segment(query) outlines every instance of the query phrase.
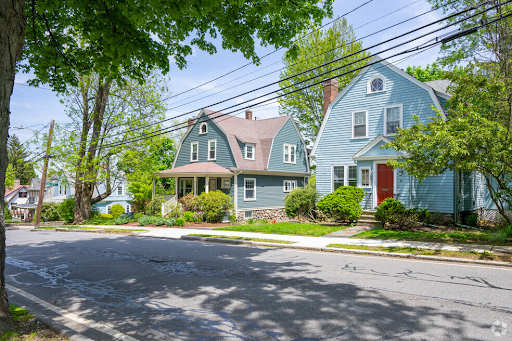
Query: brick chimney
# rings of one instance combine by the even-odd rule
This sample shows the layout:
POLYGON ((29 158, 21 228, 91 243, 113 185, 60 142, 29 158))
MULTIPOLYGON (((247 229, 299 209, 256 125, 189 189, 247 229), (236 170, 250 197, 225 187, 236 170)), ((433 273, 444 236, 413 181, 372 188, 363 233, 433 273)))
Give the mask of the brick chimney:
POLYGON ((14 182, 14 186, 19 186, 20 184, 20 180, 19 179, 15 179, 14 182))
POLYGON ((338 93, 338 81, 335 79, 331 79, 323 82, 323 87, 324 85, 323 91, 324 99, 323 112, 324 117, 330 103, 334 100, 338 93))
POLYGON ((194 120, 193 118, 189 118, 188 121, 188 127, 187 127, 189 130, 192 125, 194 120))
POLYGON ((253 116, 252 115, 252 111, 250 110, 246 110, 245 112, 245 116, 247 120, 252 120, 253 116))

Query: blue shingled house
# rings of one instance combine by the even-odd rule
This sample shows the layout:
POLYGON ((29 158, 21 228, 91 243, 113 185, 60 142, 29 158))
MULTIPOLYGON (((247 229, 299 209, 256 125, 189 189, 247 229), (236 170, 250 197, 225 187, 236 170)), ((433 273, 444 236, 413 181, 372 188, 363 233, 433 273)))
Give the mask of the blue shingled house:
POLYGON ((244 118, 217 113, 203 108, 195 119, 189 119, 188 130, 182 139, 172 168, 153 174, 157 177, 166 178, 174 178, 177 185, 176 195, 166 196, 168 203, 174 202, 189 193, 201 194, 199 193, 219 190, 233 197, 236 214, 239 221, 252 218, 283 221, 287 219, 284 209, 284 199, 287 193, 298 186, 303 186, 309 175, 309 165, 306 146, 297 126, 290 116, 283 116, 267 119, 252 119, 252 111, 247 110, 244 118))
POLYGON ((386 61, 375 56, 370 62, 339 94, 336 81, 325 81, 324 86, 324 119, 311 153, 312 158, 316 161, 316 186, 322 196, 330 193, 340 186, 356 186, 364 189, 366 193, 362 203, 363 209, 373 209, 388 197, 394 197, 402 202, 408 207, 419 207, 441 212, 451 216, 457 221, 461 212, 473 212, 493 208, 486 194, 485 179, 478 173, 461 173, 450 171, 425 179, 421 185, 416 178, 409 175, 405 172, 386 165, 387 160, 407 157, 406 153, 380 148, 391 140, 398 127, 409 128, 414 124, 412 114, 419 116, 422 122, 427 122, 428 118, 434 116, 432 106, 443 112, 450 96, 447 92, 448 81, 422 82, 386 61))

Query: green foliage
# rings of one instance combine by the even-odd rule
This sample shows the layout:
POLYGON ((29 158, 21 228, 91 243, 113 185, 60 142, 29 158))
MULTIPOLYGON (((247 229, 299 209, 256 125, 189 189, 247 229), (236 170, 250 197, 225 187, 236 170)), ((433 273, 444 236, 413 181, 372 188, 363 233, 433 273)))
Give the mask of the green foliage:
POLYGON ((171 204, 171 209, 167 214, 167 215, 169 218, 173 218, 175 219, 183 216, 183 214, 182 205, 178 203, 174 204, 171 204))
POLYGON ((199 204, 206 217, 208 222, 214 223, 221 222, 225 215, 233 210, 233 199, 230 195, 226 194, 219 190, 207 193, 203 192, 199 197, 199 204))
POLYGON ((19 138, 14 134, 9 136, 7 144, 7 151, 9 163, 12 166, 7 170, 7 174, 10 179, 12 173, 12 178, 19 179, 22 185, 29 185, 32 179, 37 177, 34 168, 34 162, 29 161, 30 158, 28 153, 22 143, 20 143, 19 138))
POLYGON ((179 202, 181 203, 183 211, 187 211, 196 212, 200 211, 201 207, 199 200, 199 196, 192 193, 190 193, 180 198, 179 202))
POLYGON ((246 221, 247 222, 245 223, 250 225, 255 223, 255 220, 252 218, 251 218, 246 221))
POLYGON ((13 321, 26 321, 30 319, 35 317, 34 315, 30 314, 28 310, 19 307, 14 305, 9 305, 9 308, 13 316, 13 321))
POLYGON ((4 221, 10 221, 12 219, 12 215, 7 205, 5 205, 4 208, 4 221))
POLYGON ((465 220, 465 224, 472 227, 478 227, 478 215, 477 213, 473 213, 469 215, 468 215, 465 220))
POLYGON ((353 221, 358 220, 362 212, 360 203, 364 195, 364 191, 363 189, 350 186, 341 186, 332 193, 325 196, 319 201, 317 205, 320 210, 329 217, 334 218, 338 221, 353 221))
POLYGON ((310 213, 315 206, 316 201, 318 197, 318 192, 313 186, 309 185, 303 188, 296 188, 292 191, 286 195, 284 202, 285 202, 285 211, 289 217, 297 217, 295 216, 303 217, 310 213))
POLYGON ((12 188, 14 185, 15 175, 15 171, 12 165, 10 164, 8 164, 6 171, 6 175, 4 184, 5 188, 12 188))
POLYGON ((145 226, 151 224, 152 224, 156 221, 155 220, 153 217, 149 216, 143 216, 138 219, 138 225, 141 226, 145 226))
POLYGON ((74 211, 75 201, 73 197, 68 197, 70 198, 67 198, 60 204, 59 209, 59 213, 62 219, 69 223, 74 221, 74 211))
POLYGON ((120 217, 124 212, 125 214, 125 210, 123 206, 119 204, 114 204, 111 209, 111 213, 114 219, 116 219, 120 217))
MULTIPOLYGON (((300 122, 300 129, 307 141, 314 141, 317 135, 323 119, 323 84, 318 84, 310 88, 292 93, 308 84, 312 84, 320 80, 335 76, 340 73, 345 73, 365 65, 368 60, 358 61, 359 59, 369 56, 368 52, 356 53, 363 48, 362 42, 358 41, 351 25, 348 24, 345 18, 341 18, 328 29, 324 30, 320 29, 299 37, 296 43, 298 47, 296 56, 292 53, 286 53, 283 57, 284 70, 280 74, 280 94, 290 93, 289 95, 279 98, 279 114, 284 115, 290 115, 300 122), (341 60, 290 79, 284 79, 342 57, 347 57, 341 60), (338 70, 330 72, 329 71, 336 68, 343 68, 338 70), (301 81, 306 81, 298 85, 293 85, 301 81), (311 80, 306 80, 314 76, 318 77, 311 80)), ((357 73, 350 73, 336 78, 339 84, 339 89, 343 89, 357 73)))
POLYGON ((166 220, 166 225, 170 227, 175 226, 176 224, 176 220, 171 218, 166 220))
POLYGON ((165 203, 165 199, 161 197, 157 196, 155 196, 146 207, 145 212, 146 214, 151 215, 155 215, 160 216, 161 214, 161 208, 163 203, 165 203))
POLYGON ((512 239, 512 224, 509 225, 504 227, 493 233, 489 234, 488 239, 490 242, 503 243, 507 242, 510 239, 512 239))
POLYGON ((375 219, 379 221, 383 224, 388 223, 395 222, 396 218, 395 215, 405 215, 407 210, 403 203, 393 198, 387 198, 377 207, 377 211, 375 214, 375 219))
POLYGON ((113 216, 110 214, 106 214, 102 213, 100 214, 103 219, 113 219, 113 216))
POLYGON ((443 69, 438 63, 435 62, 431 64, 427 64, 425 68, 418 66, 408 66, 405 71, 407 73, 413 76, 417 79, 422 82, 428 82, 430 81, 447 79, 451 73, 459 73, 463 72, 463 67, 459 66, 454 66, 450 72, 443 69))
POLYGON ((119 217, 115 219, 114 220, 114 224, 117 225, 124 225, 130 222, 130 218, 126 217, 119 217))
POLYGON ((305 223, 300 223, 280 222, 282 223, 270 224, 249 224, 225 226, 212 229, 215 230, 236 231, 249 232, 255 232, 275 234, 306 236, 313 236, 318 237, 337 231, 345 227, 337 226, 326 226, 317 224, 305 223))
POLYGON ((176 226, 180 226, 181 227, 185 225, 185 220, 182 218, 178 218, 176 219, 175 220, 175 224, 176 226))
POLYGON ((49 202, 43 202, 41 212, 41 216, 42 220, 47 221, 58 221, 62 219, 60 213, 59 206, 61 206, 57 203, 49 202))
POLYGON ((183 219, 187 222, 198 222, 199 220, 196 214, 196 213, 189 211, 185 211, 183 214, 183 219))
POLYGON ((166 225, 167 223, 167 219, 159 217, 155 219, 154 222, 155 225, 158 226, 166 225))

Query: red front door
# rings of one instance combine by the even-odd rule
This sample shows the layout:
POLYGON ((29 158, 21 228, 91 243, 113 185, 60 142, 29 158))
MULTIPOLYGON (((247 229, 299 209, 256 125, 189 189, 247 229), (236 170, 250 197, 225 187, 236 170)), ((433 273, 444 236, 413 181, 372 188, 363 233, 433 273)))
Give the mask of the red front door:
POLYGON ((378 171, 377 184, 377 205, 380 205, 384 199, 389 197, 393 198, 393 189, 394 185, 393 180, 394 176, 393 175, 393 166, 388 166, 384 164, 377 164, 378 171))

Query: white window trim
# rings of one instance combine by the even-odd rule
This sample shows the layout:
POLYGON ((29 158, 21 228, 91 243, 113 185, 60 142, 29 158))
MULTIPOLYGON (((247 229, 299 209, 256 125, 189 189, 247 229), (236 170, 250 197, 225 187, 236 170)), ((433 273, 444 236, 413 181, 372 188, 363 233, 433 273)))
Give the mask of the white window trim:
POLYGON ((255 144, 252 144, 248 143, 246 144, 245 145, 245 151, 244 153, 245 159, 250 160, 255 160, 255 144), (252 158, 248 158, 247 155, 247 148, 248 146, 252 146, 253 151, 252 152, 253 156, 252 158))
POLYGON ((297 150, 296 145, 288 144, 284 143, 286 144, 283 144, 283 162, 285 163, 292 164, 296 164, 297 158, 297 150), (288 161, 285 161, 285 154, 286 156, 285 147, 288 146, 289 148, 289 160, 291 159, 291 147, 295 148, 294 149, 294 153, 295 157, 294 158, 294 162, 288 161))
POLYGON ((124 186, 122 185, 118 185, 116 188, 116 196, 123 196, 124 194, 124 186), (119 187, 121 187, 121 194, 119 194, 119 187))
POLYGON ((208 126, 207 124, 203 122, 200 126, 199 132, 200 136, 202 134, 207 134, 208 132, 208 126), (202 132, 203 125, 204 126, 206 126, 206 131, 204 132, 202 132))
POLYGON ((199 142, 191 142, 190 153, 190 161, 193 162, 198 162, 199 158, 199 142), (197 145, 197 159, 195 160, 193 160, 193 146, 196 145, 197 145))
POLYGON ((124 213, 128 213, 131 212, 131 205, 129 204, 127 204, 125 208, 126 209, 128 210, 124 213))
POLYGON ((351 126, 352 132, 352 139, 367 139, 368 137, 368 125, 369 127, 368 118, 368 111, 367 109, 363 109, 361 110, 357 110, 352 112, 352 128, 351 126), (355 127, 355 113, 359 113, 361 112, 365 112, 366 130, 366 134, 365 136, 357 137, 354 136, 355 132, 354 125, 355 127))
POLYGON ((371 181, 372 176, 371 167, 367 166, 365 167, 359 167, 358 187, 363 188, 372 188, 372 179, 371 181), (364 170, 368 170, 369 174, 369 184, 365 186, 362 185, 362 171, 364 170))
POLYGON ((213 140, 208 140, 208 155, 207 160, 210 161, 214 161, 216 160, 217 152, 217 140, 215 139, 211 139, 213 140), (215 158, 210 158, 210 143, 211 143, 214 142, 215 144, 215 158))
POLYGON ((109 210, 109 206, 111 211, 113 205, 107 205, 106 208, 106 214, 112 214, 108 212, 109 210))
POLYGON ((244 211, 244 219, 252 219, 253 217, 253 211, 251 210, 247 210, 249 211, 244 211), (247 216, 247 212, 248 214, 250 211, 250 217, 247 216))
POLYGON ((292 191, 293 189, 297 188, 297 180, 283 180, 283 192, 288 193, 292 191), (288 181, 291 185, 292 184, 294 185, 289 187, 293 187, 292 189, 288 190, 286 190, 286 184, 288 181))
POLYGON ((383 112, 384 118, 383 122, 384 122, 383 132, 383 136, 392 136, 395 134, 387 134, 387 109, 390 108, 399 107, 400 109, 399 118, 400 124, 400 128, 403 128, 403 104, 394 104, 396 105, 391 105, 385 106, 383 112))
POLYGON ((230 189, 231 187, 231 178, 221 178, 221 189, 230 189), (225 181, 227 180, 229 181, 229 185, 227 186, 228 187, 224 186, 224 181, 225 181))
POLYGON ((381 93, 386 91, 386 82, 385 78, 379 75, 377 75, 370 79, 367 84, 367 94, 372 94, 381 93), (383 82, 383 90, 379 91, 372 92, 371 89, 371 83, 376 79, 377 79, 380 78, 383 82))
POLYGON ((244 201, 256 201, 256 178, 245 178, 244 181, 244 201), (249 179, 250 182, 251 180, 254 181, 254 198, 246 198, 246 183, 249 179))
POLYGON ((349 180, 349 166, 356 166, 357 168, 357 164, 353 163, 346 163, 342 164, 332 164, 331 167, 331 176, 330 181, 331 193, 334 192, 334 167, 344 167, 344 173, 343 186, 348 186, 349 180))

